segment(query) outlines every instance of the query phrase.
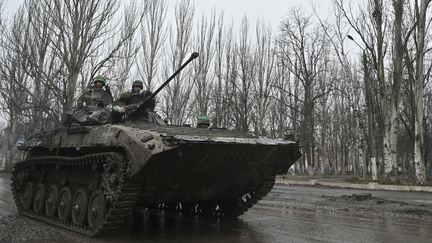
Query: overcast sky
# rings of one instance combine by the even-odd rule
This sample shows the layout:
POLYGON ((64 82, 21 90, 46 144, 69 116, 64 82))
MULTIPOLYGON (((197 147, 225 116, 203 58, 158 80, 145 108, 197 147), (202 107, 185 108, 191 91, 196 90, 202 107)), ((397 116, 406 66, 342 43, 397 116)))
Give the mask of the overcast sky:
MULTIPOLYGON (((288 16, 290 9, 294 7, 301 7, 306 13, 313 14, 313 5, 319 12, 319 16, 324 19, 332 19, 332 0, 191 0, 194 2, 196 19, 200 19, 203 14, 209 15, 215 9, 217 13, 224 12, 225 21, 229 22, 233 20, 234 30, 238 30, 244 16, 248 16, 251 32, 250 37, 252 40, 256 37, 253 33, 256 21, 259 20, 271 26, 274 34, 278 34, 280 23, 284 18, 288 16)), ((12 15, 25 0, 5 0, 4 13, 7 17, 11 17, 12 15)), ((345 41, 344 46, 351 54, 352 58, 356 58, 362 50, 350 41, 345 41)), ((169 10, 167 18, 171 20, 174 16, 174 6, 179 0, 168 0, 169 10)), ((132 0, 119 0, 119 2, 126 2, 132 0)), ((356 38, 356 33, 349 33, 356 38)), ((350 2, 360 2, 364 0, 353 1, 350 2)))
MULTIPOLYGON (((226 22, 233 20, 234 29, 238 29, 244 16, 249 17, 250 30, 253 33, 256 21, 260 20, 267 24, 271 25, 274 34, 277 34, 280 23, 288 14, 291 8, 301 6, 304 11, 313 15, 312 5, 318 10, 321 18, 327 19, 332 17, 332 0, 192 0, 195 4, 195 16, 198 20, 202 14, 209 15, 213 9, 219 13, 223 10, 226 22)), ((5 0, 4 13, 7 17, 11 17, 12 15, 25 0, 5 0)), ((354 57, 362 51, 350 41, 346 41, 344 44, 354 57)), ((174 6, 179 0, 168 0, 169 10, 167 18, 170 19, 174 17, 174 6)), ((119 2, 125 2, 129 0, 119 0, 119 2)), ((355 37, 357 36, 353 33, 349 33, 355 37)), ((249 37, 254 38, 252 33, 249 37)))
MULTIPOLYGON (((248 16, 250 23, 250 31, 254 30, 256 21, 260 20, 267 24, 271 25, 274 34, 277 34, 281 20, 288 15, 291 8, 300 6, 308 13, 312 14, 312 4, 319 10, 319 14, 321 18, 331 18, 332 4, 332 0, 192 0, 195 4, 195 17, 198 19, 203 14, 209 15, 214 8, 218 13, 222 11, 224 12, 225 19, 227 22, 232 20, 235 29, 238 29, 244 16, 248 16)), ((7 17, 11 17, 12 15, 25 0, 5 0, 4 13, 7 17)), ((169 7, 170 11, 167 16, 168 20, 174 16, 174 5, 180 0, 168 0, 169 7)), ((360 51, 358 49, 353 43, 347 42, 346 47, 352 50, 356 53, 360 51)), ((128 0, 120 0, 120 2, 125 2, 128 0)), ((254 38, 253 34, 250 38, 254 38)))
MULTIPOLYGON (((271 25, 275 31, 278 27, 280 22, 284 16, 286 16, 291 7, 303 5, 305 10, 311 11, 311 5, 312 3, 318 7, 323 15, 324 16, 328 15, 331 4, 331 0, 271 0, 195 0, 195 12, 196 16, 200 16, 204 13, 209 13, 214 9, 221 11, 223 10, 227 19, 231 20, 232 17, 235 26, 240 24, 243 17, 248 16, 253 24, 258 19, 262 20, 271 25)), ((25 0, 5 0, 4 10, 6 15, 10 17, 14 12, 25 0)), ((171 10, 173 7, 178 0, 168 0, 171 10)))
POLYGON ((278 27, 280 22, 288 13, 292 7, 301 6, 306 10, 312 12, 311 4, 319 6, 319 9, 324 9, 323 14, 327 15, 329 7, 331 4, 331 0, 305 0, 301 1, 297 0, 215 0, 196 0, 195 3, 197 14, 208 12, 215 8, 218 10, 223 10, 226 16, 233 19, 235 25, 239 25, 244 16, 248 16, 251 22, 255 23, 257 19, 263 20, 266 23, 271 24, 275 31, 278 27))

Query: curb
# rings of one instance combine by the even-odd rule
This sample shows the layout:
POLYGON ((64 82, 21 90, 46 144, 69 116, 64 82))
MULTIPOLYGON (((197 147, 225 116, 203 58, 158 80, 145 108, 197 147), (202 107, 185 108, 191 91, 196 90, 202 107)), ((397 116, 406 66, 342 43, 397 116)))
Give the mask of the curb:
POLYGON ((325 182, 316 180, 302 181, 294 181, 281 179, 277 179, 276 182, 281 184, 288 185, 311 186, 324 186, 329 187, 348 188, 353 189, 372 190, 376 190, 399 191, 422 192, 432 193, 432 187, 428 186, 414 186, 392 185, 385 185, 376 183, 360 184, 345 183, 333 182, 325 182))

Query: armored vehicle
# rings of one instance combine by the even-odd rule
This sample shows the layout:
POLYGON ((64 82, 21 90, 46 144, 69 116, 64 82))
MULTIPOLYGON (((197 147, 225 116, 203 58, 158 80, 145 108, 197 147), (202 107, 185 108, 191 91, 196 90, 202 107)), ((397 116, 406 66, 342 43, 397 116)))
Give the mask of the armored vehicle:
POLYGON ((12 179, 12 191, 18 211, 25 216, 89 236, 99 235, 119 230, 131 219, 133 210, 138 208, 159 207, 177 212, 182 215, 201 214, 211 217, 235 218, 244 213, 271 190, 275 182, 275 175, 285 174, 290 166, 301 156, 298 143, 290 140, 264 138, 228 130, 165 125, 154 113, 147 111, 144 120, 127 120, 114 124, 79 125, 60 128, 27 141, 23 147, 27 152, 27 158, 15 164, 12 179))

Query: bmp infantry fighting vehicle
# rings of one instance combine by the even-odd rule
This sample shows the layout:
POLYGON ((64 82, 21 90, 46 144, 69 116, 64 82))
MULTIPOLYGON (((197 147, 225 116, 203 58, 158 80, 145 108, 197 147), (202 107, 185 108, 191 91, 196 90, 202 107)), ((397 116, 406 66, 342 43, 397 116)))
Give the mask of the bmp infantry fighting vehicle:
MULTIPOLYGON (((26 160, 15 163, 12 180, 12 191, 18 211, 25 216, 89 236, 100 235, 117 231, 130 221, 134 209, 141 208, 161 207, 184 215, 197 214, 223 218, 235 218, 244 213, 271 190, 275 182, 275 175, 286 173, 289 167, 301 156, 298 143, 290 140, 262 138, 238 132, 219 129, 197 128, 166 125, 152 112, 147 111, 144 119, 127 119, 119 123, 85 126, 81 125, 64 127, 27 142, 24 147, 28 151, 26 160)), ((155 95, 183 68, 198 54, 195 54, 154 93, 155 95)), ((130 115, 144 107, 144 101, 130 115)))

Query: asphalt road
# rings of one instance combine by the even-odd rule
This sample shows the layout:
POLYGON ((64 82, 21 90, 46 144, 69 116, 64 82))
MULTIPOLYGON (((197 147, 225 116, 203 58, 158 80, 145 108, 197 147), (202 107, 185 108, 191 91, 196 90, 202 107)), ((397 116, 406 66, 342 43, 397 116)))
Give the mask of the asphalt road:
POLYGON ((63 230, 54 228, 35 221, 23 218, 17 214, 10 192, 8 177, 0 176, 0 242, 46 241, 51 242, 222 242, 268 242, 272 243, 281 242, 432 242, 432 194, 424 193, 396 192, 373 191, 370 199, 358 201, 348 195, 355 193, 361 193, 365 191, 312 187, 276 185, 271 193, 236 221, 223 222, 217 219, 210 219, 196 216, 185 218, 178 214, 169 215, 162 211, 156 210, 142 210, 142 224, 126 230, 119 234, 92 239, 73 234, 63 230))

